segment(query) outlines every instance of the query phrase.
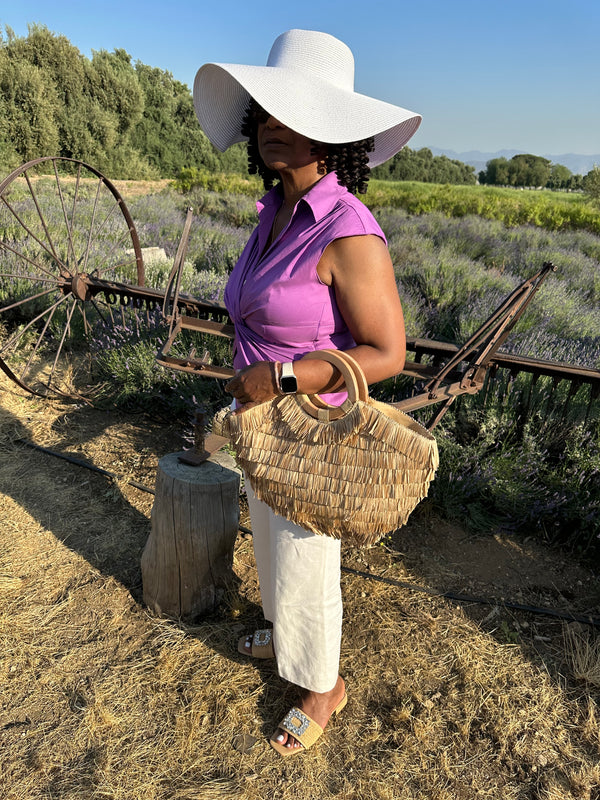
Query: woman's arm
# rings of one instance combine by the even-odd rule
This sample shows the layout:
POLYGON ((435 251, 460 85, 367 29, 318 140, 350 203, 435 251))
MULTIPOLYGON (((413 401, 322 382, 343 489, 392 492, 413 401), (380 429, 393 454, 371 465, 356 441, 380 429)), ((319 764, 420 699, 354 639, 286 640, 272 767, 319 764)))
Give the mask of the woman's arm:
MULTIPOLYGON (((327 247, 317 266, 320 279, 327 285, 333 285, 339 309, 357 346, 347 351, 361 366, 369 383, 374 383, 399 373, 404 365, 406 349, 404 322, 392 264, 387 248, 381 238, 375 235, 338 238, 327 247)), ((276 394, 273 365, 266 362, 258 362, 244 369, 224 387, 242 403, 263 402, 276 394)), ((293 362, 300 392, 309 394, 333 391, 341 385, 338 369, 323 361, 310 359, 300 359, 293 362)))
POLYGON ((381 238, 375 235, 366 235, 337 239, 327 247, 318 265, 318 274, 323 282, 334 287, 338 307, 357 346, 348 352, 361 366, 370 385, 399 373, 404 367, 406 348, 404 321, 392 263, 387 247, 381 238))

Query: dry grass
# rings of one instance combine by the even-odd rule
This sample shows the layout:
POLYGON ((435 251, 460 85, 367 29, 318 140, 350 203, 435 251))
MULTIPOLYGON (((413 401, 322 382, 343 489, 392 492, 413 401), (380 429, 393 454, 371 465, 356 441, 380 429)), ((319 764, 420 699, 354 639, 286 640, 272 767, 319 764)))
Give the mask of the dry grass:
POLYGON ((570 667, 570 671, 574 678, 600 689, 600 638, 596 637, 587 629, 578 624, 565 626, 565 647, 570 667))
MULTIPOLYGON (((261 620, 250 539, 239 536, 234 565, 238 580, 218 613, 194 626, 182 626, 150 616, 141 603, 139 559, 148 530, 152 496, 15 444, 19 435, 91 460, 98 465, 151 484, 158 456, 180 448, 174 434, 143 421, 0 393, 0 510, 3 531, 0 543, 0 782, 4 800, 210 800, 219 798, 339 800, 570 800, 597 800, 600 781, 600 745, 597 686, 598 646, 590 637, 582 652, 571 629, 565 651, 557 622, 543 630, 546 663, 533 647, 536 624, 510 622, 510 631, 522 631, 515 644, 494 613, 486 621, 444 600, 344 574, 345 628, 341 669, 349 689, 349 705, 314 750, 284 762, 265 741, 296 695, 279 679, 271 663, 253 662, 236 653, 236 638, 261 620), (574 675, 570 676, 563 667, 569 652, 574 675)), ((394 549, 347 550, 344 562, 409 582, 424 582, 394 549)))
MULTIPOLYGON (((173 183, 173 179, 141 180, 113 180, 108 176, 104 176, 109 178, 117 190, 125 200, 129 198, 144 195, 151 193, 158 193, 169 186, 173 183)), ((97 178, 92 178, 80 177, 79 180, 73 175, 65 174, 60 172, 61 185, 74 184, 77 180, 81 184, 97 184, 97 178)), ((47 179, 54 180, 54 173, 36 174, 29 173, 29 177, 32 182, 47 179)), ((15 181, 15 185, 23 188, 27 185, 25 179, 18 177, 15 181)))
POLYGON ((136 180, 113 180, 115 186, 124 199, 145 195, 152 193, 157 193, 170 186, 174 182, 170 179, 162 179, 158 180, 136 180))

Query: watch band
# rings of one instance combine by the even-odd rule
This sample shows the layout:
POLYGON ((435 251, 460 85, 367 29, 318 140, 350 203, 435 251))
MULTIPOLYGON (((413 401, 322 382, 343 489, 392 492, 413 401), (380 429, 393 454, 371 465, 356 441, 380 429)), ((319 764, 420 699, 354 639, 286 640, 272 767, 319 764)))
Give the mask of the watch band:
POLYGON ((298 391, 297 379, 294 373, 292 362, 282 362, 279 378, 279 389, 284 394, 292 394, 298 391))

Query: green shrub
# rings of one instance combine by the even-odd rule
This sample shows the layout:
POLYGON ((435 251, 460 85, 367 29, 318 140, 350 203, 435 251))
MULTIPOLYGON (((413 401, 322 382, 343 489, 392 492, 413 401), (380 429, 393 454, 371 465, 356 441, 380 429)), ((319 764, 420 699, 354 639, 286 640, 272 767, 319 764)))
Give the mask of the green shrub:
POLYGON ((262 185, 259 179, 254 176, 245 177, 240 175, 215 172, 190 166, 181 170, 173 183, 174 188, 180 192, 189 192, 196 187, 215 192, 223 192, 235 194, 245 194, 251 196, 262 193, 261 189, 262 185))

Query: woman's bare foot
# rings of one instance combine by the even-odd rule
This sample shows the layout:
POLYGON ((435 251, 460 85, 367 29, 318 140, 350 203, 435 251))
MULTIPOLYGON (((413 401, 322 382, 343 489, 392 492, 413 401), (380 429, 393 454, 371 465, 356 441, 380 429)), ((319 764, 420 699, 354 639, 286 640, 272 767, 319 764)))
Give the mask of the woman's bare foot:
MULTIPOLYGON (((345 682, 339 674, 336 684, 330 692, 320 693, 305 690, 302 699, 297 707, 310 717, 324 730, 333 712, 341 702, 345 694, 345 682)), ((295 739, 291 734, 279 728, 276 733, 275 740, 290 749, 302 748, 302 744, 295 739)))

